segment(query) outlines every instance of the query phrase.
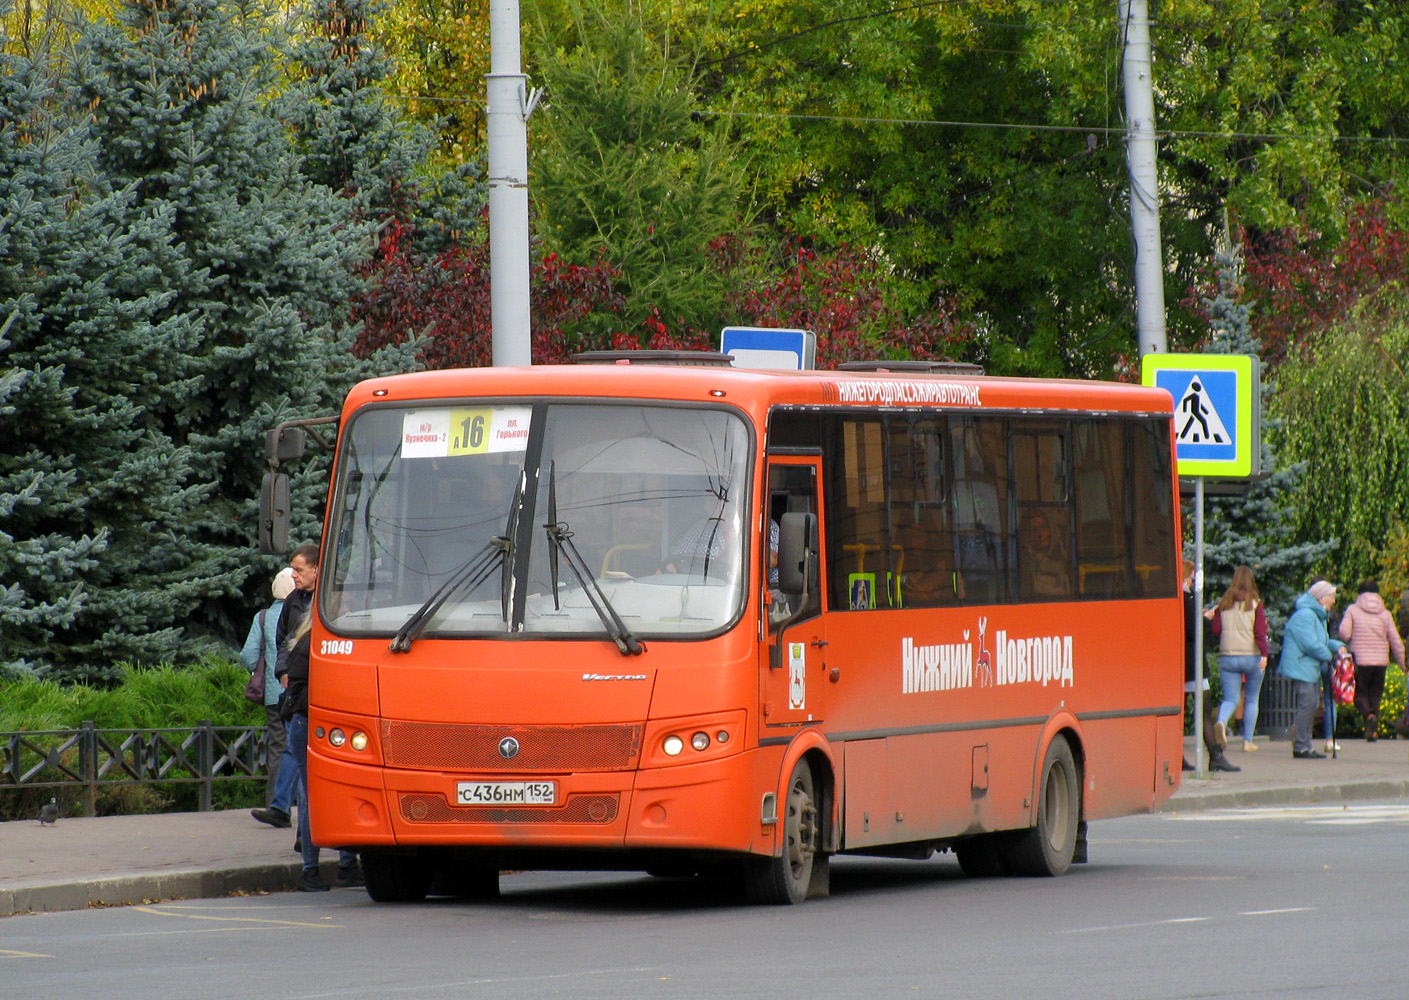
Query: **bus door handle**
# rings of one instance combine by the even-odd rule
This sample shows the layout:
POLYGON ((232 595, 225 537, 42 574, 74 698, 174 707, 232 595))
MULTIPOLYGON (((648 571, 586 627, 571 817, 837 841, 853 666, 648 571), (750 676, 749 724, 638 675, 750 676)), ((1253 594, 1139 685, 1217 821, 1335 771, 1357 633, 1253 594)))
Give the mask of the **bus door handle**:
POLYGON ((813 639, 809 644, 814 647, 819 648, 826 647, 829 643, 823 639, 813 639))

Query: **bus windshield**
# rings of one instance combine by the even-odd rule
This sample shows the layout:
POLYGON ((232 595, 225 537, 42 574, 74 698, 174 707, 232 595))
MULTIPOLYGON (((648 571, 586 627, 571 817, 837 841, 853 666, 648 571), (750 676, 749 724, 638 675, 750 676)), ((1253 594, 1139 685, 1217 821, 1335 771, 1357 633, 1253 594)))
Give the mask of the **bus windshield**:
POLYGON ((602 599, 635 638, 698 636, 725 628, 741 612, 744 595, 744 523, 751 434, 740 416, 718 408, 610 403, 505 403, 368 408, 355 415, 344 435, 331 523, 336 533, 324 565, 323 619, 336 634, 393 636, 413 622, 415 637, 482 635, 496 633, 607 636, 602 599))

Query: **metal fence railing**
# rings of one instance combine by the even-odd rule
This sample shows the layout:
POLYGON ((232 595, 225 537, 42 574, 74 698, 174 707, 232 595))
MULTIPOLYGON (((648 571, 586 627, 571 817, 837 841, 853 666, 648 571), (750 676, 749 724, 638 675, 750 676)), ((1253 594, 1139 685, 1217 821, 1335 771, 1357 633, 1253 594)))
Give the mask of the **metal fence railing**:
POLYGON ((216 726, 206 719, 193 727, 133 729, 99 729, 89 720, 78 729, 3 733, 3 755, 0 759, 0 788, 50 788, 80 786, 84 816, 95 816, 98 788, 119 783, 199 783, 199 810, 210 811, 214 782, 264 778, 265 730, 263 726, 216 726))

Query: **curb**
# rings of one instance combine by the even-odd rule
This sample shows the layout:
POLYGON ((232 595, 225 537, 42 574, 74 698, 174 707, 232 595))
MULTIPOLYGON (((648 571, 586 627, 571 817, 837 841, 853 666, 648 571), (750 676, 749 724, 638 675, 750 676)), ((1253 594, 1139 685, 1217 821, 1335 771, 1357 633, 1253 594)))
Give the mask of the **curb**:
POLYGON ((173 899, 217 898, 252 893, 289 891, 295 887, 302 873, 300 861, 216 870, 190 870, 123 876, 80 882, 30 886, 11 889, 0 888, 0 918, 14 915, 149 903, 173 899))
POLYGON ((1409 797, 1409 779, 1376 779, 1361 781, 1346 781, 1333 783, 1265 788, 1229 789, 1193 793, 1186 796, 1177 796, 1164 802, 1155 812, 1188 812, 1231 808, 1409 797))

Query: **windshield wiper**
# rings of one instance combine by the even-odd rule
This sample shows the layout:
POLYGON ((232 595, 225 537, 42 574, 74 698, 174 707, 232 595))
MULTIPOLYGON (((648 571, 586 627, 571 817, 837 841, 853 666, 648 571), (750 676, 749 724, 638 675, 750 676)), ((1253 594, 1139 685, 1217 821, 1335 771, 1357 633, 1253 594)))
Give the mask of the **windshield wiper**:
POLYGON ((389 647, 392 652, 407 652, 428 622, 452 596, 468 583, 470 591, 479 586, 506 557, 510 547, 508 539, 497 535, 488 542, 459 569, 452 574, 406 621, 390 642, 389 647))
POLYGON ((596 581, 572 541, 572 533, 568 525, 557 520, 555 481, 555 463, 550 465, 548 501, 549 523, 544 525, 550 545, 549 553, 552 572, 555 608, 558 607, 557 555, 560 550, 603 625, 623 656, 642 654, 647 648, 633 636, 596 581))

